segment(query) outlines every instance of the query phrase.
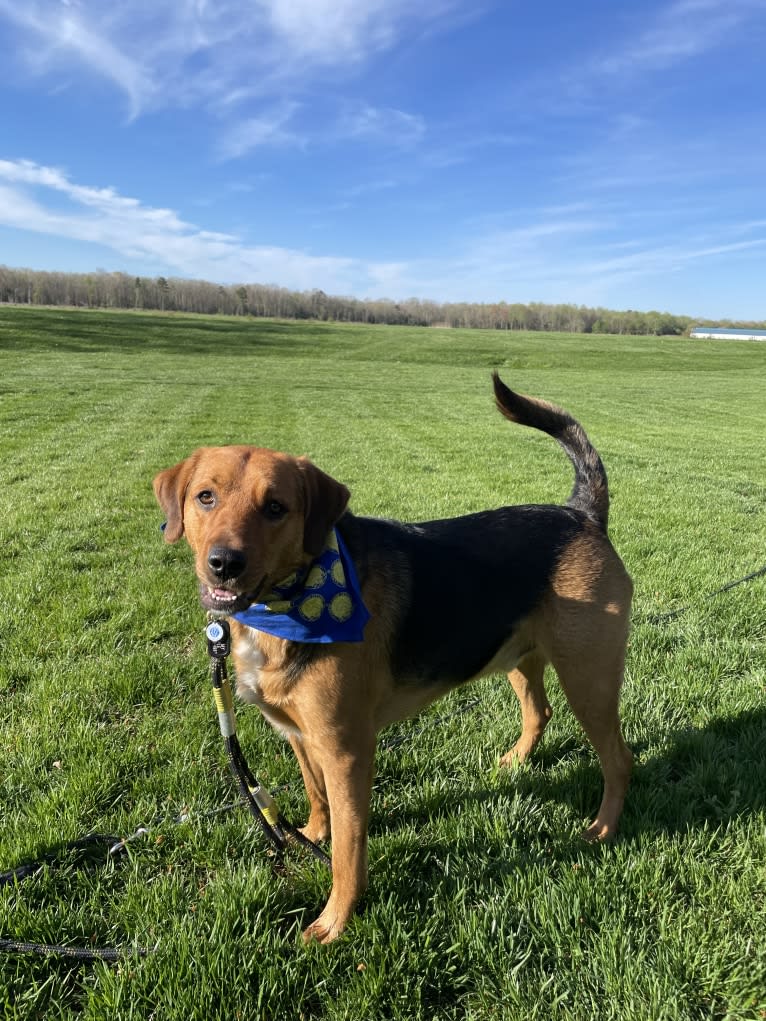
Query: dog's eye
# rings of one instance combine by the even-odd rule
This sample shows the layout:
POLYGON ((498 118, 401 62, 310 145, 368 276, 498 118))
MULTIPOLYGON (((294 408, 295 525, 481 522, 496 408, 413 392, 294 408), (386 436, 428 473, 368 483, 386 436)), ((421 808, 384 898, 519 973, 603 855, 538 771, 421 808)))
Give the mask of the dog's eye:
POLYGON ((213 492, 209 490, 204 490, 198 493, 196 498, 198 503, 204 508, 209 509, 215 506, 216 501, 213 492))
POLYGON ((284 516, 288 509, 280 502, 276 500, 270 500, 264 507, 264 513, 267 518, 271 520, 277 520, 284 516))

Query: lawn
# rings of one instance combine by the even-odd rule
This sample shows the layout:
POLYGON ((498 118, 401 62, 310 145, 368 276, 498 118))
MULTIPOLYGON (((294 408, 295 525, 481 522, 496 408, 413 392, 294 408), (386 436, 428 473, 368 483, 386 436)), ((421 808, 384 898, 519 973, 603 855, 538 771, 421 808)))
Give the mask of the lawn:
MULTIPOLYGON (((126 947, 118 964, 0 954, 0 1016, 9 1019, 345 1019, 616 1019, 766 1019, 766 576, 717 591, 766 565, 766 344, 427 329, 2 307, 0 314, 0 779, 0 872, 88 833, 150 831, 119 860, 45 868, 37 878, 0 889, 0 936, 51 943, 126 947), (489 376, 494 367, 512 387, 561 403, 581 420, 606 463, 612 494, 611 535, 637 585, 622 708, 625 734, 638 759, 618 838, 612 846, 586 846, 578 834, 599 805, 599 764, 550 677, 555 716, 532 762, 511 772, 496 768, 518 729, 518 709, 503 677, 483 680, 382 736, 372 807, 369 893, 346 934, 331 947, 303 946, 299 932, 314 918, 330 887, 323 866, 296 852, 279 871, 244 809, 206 815, 234 798, 209 687, 202 626, 188 548, 163 544, 151 484, 154 474, 204 443, 251 442, 306 455, 349 486, 357 513, 421 519, 454 515, 504 503, 565 501, 571 486, 571 467, 553 440, 504 422, 493 407, 489 376), (157 948, 141 958, 129 948, 157 948)), ((293 755, 254 709, 238 708, 239 734, 248 761, 291 820, 302 822, 307 807, 293 755)))

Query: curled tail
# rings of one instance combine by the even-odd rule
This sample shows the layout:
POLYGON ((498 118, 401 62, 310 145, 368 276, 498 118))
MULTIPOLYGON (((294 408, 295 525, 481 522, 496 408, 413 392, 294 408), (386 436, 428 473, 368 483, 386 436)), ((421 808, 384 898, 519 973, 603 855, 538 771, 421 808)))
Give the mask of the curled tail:
POLYGON ((502 415, 511 421, 543 431, 552 436, 563 448, 574 466, 575 480, 572 492, 567 502, 568 506, 582 512, 606 533, 608 523, 609 499, 607 476, 603 463, 579 423, 565 411, 547 402, 516 393, 504 384, 497 373, 493 371, 493 381, 496 404, 502 415))

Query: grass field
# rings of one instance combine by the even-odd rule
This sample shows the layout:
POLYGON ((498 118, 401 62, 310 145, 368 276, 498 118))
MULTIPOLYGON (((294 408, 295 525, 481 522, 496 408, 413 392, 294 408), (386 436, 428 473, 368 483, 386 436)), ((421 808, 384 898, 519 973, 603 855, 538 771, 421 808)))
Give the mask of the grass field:
MULTIPOLYGON (((47 869, 35 880, 0 890, 0 936, 56 943, 158 947, 155 954, 111 964, 16 956, 0 957, 0 1016, 6 1019, 347 1019, 616 1019, 763 1019, 766 1004, 766 576, 708 595, 766 564, 766 344, 452 331, 133 314, 3 308, 0 312, 0 807, 0 872, 93 830, 126 835, 149 825, 124 862, 47 869), (518 731, 518 708, 501 677, 452 694, 425 715, 384 734, 372 804, 370 892, 346 935, 331 947, 303 946, 299 934, 324 902, 329 880, 321 866, 296 854, 277 875, 245 811, 203 815, 234 797, 208 686, 200 610, 187 547, 163 545, 150 479, 202 443, 251 442, 306 454, 351 487, 356 512, 416 519, 453 515, 503 503, 564 501, 571 486, 571 468, 553 440, 506 424, 493 408, 488 374, 496 366, 513 387, 561 403, 582 421, 607 464, 612 492, 611 534, 637 585, 623 702, 624 728, 638 759, 619 838, 612 846, 585 846, 577 835, 599 804, 599 765, 551 678, 555 716, 532 763, 508 773, 495 765, 518 731), (171 823, 186 808, 191 821, 171 823)), ((293 755, 253 709, 239 709, 243 749, 262 782, 277 790, 284 815, 301 822, 307 808, 293 755)))

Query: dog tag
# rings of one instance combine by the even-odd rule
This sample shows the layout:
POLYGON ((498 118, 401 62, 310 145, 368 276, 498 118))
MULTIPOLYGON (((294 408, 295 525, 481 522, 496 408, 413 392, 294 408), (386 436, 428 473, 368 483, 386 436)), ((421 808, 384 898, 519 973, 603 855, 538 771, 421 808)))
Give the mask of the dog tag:
POLYGON ((208 655, 214 658, 222 659, 229 655, 230 651, 230 632, 228 623, 225 621, 215 620, 208 623, 205 630, 208 646, 208 655))

